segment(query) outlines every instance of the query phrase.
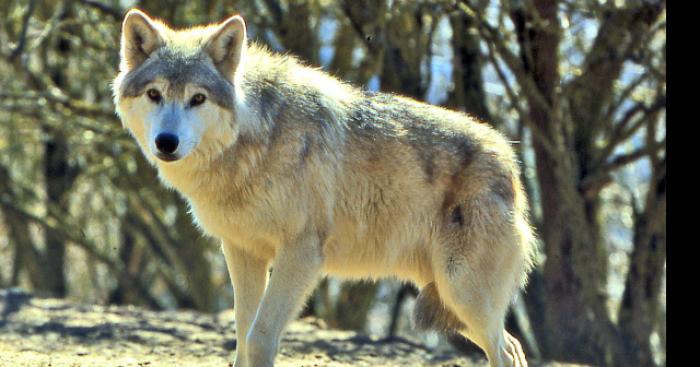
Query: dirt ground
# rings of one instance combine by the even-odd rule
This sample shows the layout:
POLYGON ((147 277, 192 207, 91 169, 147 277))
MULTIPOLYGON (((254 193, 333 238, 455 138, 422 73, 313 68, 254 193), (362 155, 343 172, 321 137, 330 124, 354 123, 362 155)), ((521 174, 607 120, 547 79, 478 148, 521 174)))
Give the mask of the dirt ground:
MULTIPOLYGON (((155 312, 127 306, 78 305, 61 299, 40 299, 18 290, 0 290, 0 366, 72 366, 119 366, 130 367, 175 366, 228 367, 233 358, 236 345, 232 310, 212 315, 184 311, 155 312)), ((388 341, 377 340, 352 332, 326 329, 318 319, 306 318, 292 323, 285 334, 276 363, 280 366, 450 366, 487 366, 484 359, 461 356, 452 351, 434 352, 420 344, 404 339, 388 341)), ((565 366, 552 363, 532 363, 533 366, 565 366)))

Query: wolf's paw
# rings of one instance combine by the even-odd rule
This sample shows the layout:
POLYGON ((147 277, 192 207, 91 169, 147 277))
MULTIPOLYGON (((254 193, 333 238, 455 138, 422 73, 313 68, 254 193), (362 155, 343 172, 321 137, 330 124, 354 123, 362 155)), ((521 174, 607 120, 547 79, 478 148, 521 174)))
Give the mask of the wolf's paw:
POLYGON ((506 334, 506 348, 508 355, 513 359, 512 366, 515 367, 528 367, 527 361, 526 361, 522 347, 520 343, 516 338, 509 334, 506 334))

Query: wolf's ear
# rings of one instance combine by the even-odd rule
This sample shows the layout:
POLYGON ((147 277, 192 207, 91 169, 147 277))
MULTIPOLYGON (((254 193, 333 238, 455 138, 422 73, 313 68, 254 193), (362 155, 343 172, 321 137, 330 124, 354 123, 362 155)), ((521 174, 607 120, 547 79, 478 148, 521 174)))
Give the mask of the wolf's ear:
POLYGON ((126 15, 122 25, 121 48, 121 59, 127 68, 127 70, 132 70, 142 64, 155 50, 164 45, 163 39, 150 17, 141 11, 136 9, 131 9, 126 15))
POLYGON ((237 72, 240 74, 240 70, 246 47, 246 30, 245 23, 242 17, 237 15, 229 18, 220 24, 213 34, 206 43, 205 48, 217 68, 221 73, 232 81, 237 72))

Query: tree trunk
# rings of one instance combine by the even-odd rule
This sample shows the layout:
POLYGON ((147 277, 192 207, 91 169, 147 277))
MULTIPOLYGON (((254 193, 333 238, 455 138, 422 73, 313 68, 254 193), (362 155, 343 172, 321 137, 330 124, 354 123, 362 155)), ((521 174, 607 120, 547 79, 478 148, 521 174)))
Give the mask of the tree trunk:
POLYGON ((377 291, 378 283, 374 282, 354 282, 348 281, 343 283, 342 287, 338 296, 333 318, 329 326, 335 328, 360 331, 364 331, 368 314, 372 305, 377 291))
POLYGON ((272 29, 284 48, 292 54, 297 56, 305 62, 315 66, 319 65, 318 60, 318 40, 317 36, 318 32, 312 28, 311 21, 317 10, 313 2, 301 0, 290 0, 286 2, 286 12, 282 7, 279 0, 265 0, 264 2, 272 18, 272 29))
POLYGON ((645 209, 642 213, 636 213, 636 217, 633 240, 634 246, 630 259, 630 263, 621 306, 619 313, 619 322, 624 348, 624 359, 619 358, 618 364, 626 364, 638 366, 654 366, 650 337, 656 328, 660 309, 659 295, 661 290, 663 270, 666 258, 666 172, 664 160, 660 166, 655 168, 647 197, 645 209))
POLYGON ((482 75, 483 65, 483 59, 480 49, 480 40, 475 34, 475 21, 472 16, 464 12, 456 12, 449 17, 453 32, 452 46, 454 51, 453 72, 454 89, 449 93, 447 105, 458 110, 463 110, 482 120, 494 123, 487 107, 482 75))
MULTIPOLYGON (((39 263, 41 256, 34 244, 30 232, 29 223, 16 214, 10 207, 4 206, 3 215, 4 225, 8 232, 8 237, 10 244, 14 250, 14 257, 17 261, 13 263, 13 268, 11 274, 10 285, 15 286, 20 285, 21 275, 25 271, 32 286, 37 287, 44 283, 44 279, 41 264, 39 263)), ((9 172, 6 167, 0 165, 0 193, 2 193, 2 201, 6 200, 10 203, 17 203, 21 202, 10 185, 11 183, 9 172)))
POLYGON ((586 216, 586 204, 578 193, 576 159, 565 144, 563 121, 559 121, 552 112, 556 107, 556 89, 560 83, 558 50, 560 37, 559 21, 557 16, 558 2, 550 0, 539 0, 534 2, 534 9, 516 8, 511 15, 515 25, 521 47, 522 65, 528 77, 532 76, 536 89, 528 94, 529 118, 536 129, 540 130, 553 144, 558 151, 551 152, 537 139, 533 140, 541 199, 543 222, 548 224, 541 233, 546 259, 543 272, 544 301, 541 315, 533 317, 544 322, 538 334, 544 342, 546 357, 585 362, 602 363, 600 359, 591 360, 591 356, 603 356, 603 350, 592 326, 595 322, 590 310, 591 303, 597 301, 597 293, 605 274, 603 265, 607 259, 594 249, 599 243, 596 223, 586 216), (544 99, 545 106, 533 97, 536 92, 544 99), (535 20, 539 18, 542 23, 535 27, 535 20), (536 15, 527 12, 536 11, 536 15))
POLYGON ((528 93, 529 117, 533 126, 554 145, 546 148, 537 138, 533 141, 540 189, 544 227, 541 234, 546 258, 543 271, 543 289, 544 301, 538 316, 542 321, 538 334, 543 341, 546 357, 586 363, 605 364, 620 363, 625 350, 619 330, 612 322, 607 306, 607 251, 603 242, 598 218, 600 203, 599 195, 589 195, 582 188, 583 179, 594 169, 596 128, 604 108, 609 102, 614 80, 618 78, 622 64, 636 45, 628 33, 640 24, 649 24, 661 11, 656 5, 648 5, 654 12, 644 7, 626 9, 608 14, 586 59, 582 75, 568 86, 568 100, 562 100, 556 90, 561 84, 558 68, 559 27, 557 14, 559 2, 550 0, 535 0, 533 9, 517 8, 511 15, 517 30, 523 67, 536 86, 536 93, 528 93), (544 104, 532 97, 537 93, 543 98, 544 104))
POLYGON ((423 28, 423 12, 416 3, 408 2, 394 3, 391 9, 392 14, 387 24, 384 48, 384 58, 381 76, 381 89, 384 91, 397 93, 409 96, 420 100, 424 100, 427 87, 421 72, 421 64, 430 51, 430 44, 423 28))
MULTIPOLYGON (((44 169, 48 205, 63 213, 68 213, 68 197, 67 193, 72 183, 74 177, 68 162, 68 145, 65 137, 59 131, 51 131, 48 140, 45 144, 45 154, 44 169)), ((64 297, 67 291, 65 270, 66 241, 48 229, 45 234, 44 272, 46 281, 41 285, 41 289, 56 297, 64 297)))
POLYGON ((121 240, 121 244, 119 248, 119 260, 125 267, 124 271, 117 279, 117 287, 109 294, 108 303, 123 304, 136 304, 137 298, 131 284, 128 280, 127 276, 137 277, 138 273, 135 274, 134 270, 134 261, 135 239, 130 228, 125 228, 126 221, 122 219, 121 240))
MULTIPOLYGON (((63 213, 69 213, 68 202, 69 197, 68 193, 77 175, 76 167, 70 165, 68 140, 63 131, 45 125, 46 138, 44 157, 44 171, 46 190, 47 206, 63 213)), ((44 271, 45 281, 41 288, 52 296, 65 297, 67 290, 65 268, 66 241, 48 229, 45 233, 44 271)), ((50 66, 50 73, 54 84, 60 88, 67 88, 66 74, 67 56, 71 51, 72 46, 70 40, 63 36, 56 38, 55 48, 59 56, 58 61, 50 66)), ((71 17, 71 10, 68 5, 60 16, 63 21, 71 17)))
POLYGON ((360 85, 366 85, 372 77, 381 75, 384 59, 386 39, 387 17, 387 2, 383 0, 379 1, 373 0, 346 0, 341 3, 341 7, 345 15, 335 41, 336 52, 330 71, 337 72, 340 77, 347 80, 351 80, 360 85), (359 66, 360 67, 352 68, 354 51, 353 43, 346 43, 351 38, 361 41, 365 55, 359 66))

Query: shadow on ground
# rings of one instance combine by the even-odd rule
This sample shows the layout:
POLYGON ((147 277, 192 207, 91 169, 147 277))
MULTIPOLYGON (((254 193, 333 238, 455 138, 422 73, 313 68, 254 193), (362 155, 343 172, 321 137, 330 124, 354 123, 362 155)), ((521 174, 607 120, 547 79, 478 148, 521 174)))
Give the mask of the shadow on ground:
MULTIPOLYGON (((69 366, 208 366, 227 367, 235 352, 236 343, 233 315, 231 311, 210 315, 187 311, 170 311, 156 312, 128 306, 112 306, 78 305, 62 299, 43 299, 14 289, 0 291, 0 366, 40 366, 44 367, 69 366)), ((292 323, 285 334, 276 365, 285 366, 486 366, 485 361, 461 356, 451 352, 435 352, 418 343, 402 339, 380 341, 352 332, 326 329, 318 319, 306 318, 292 323)))

